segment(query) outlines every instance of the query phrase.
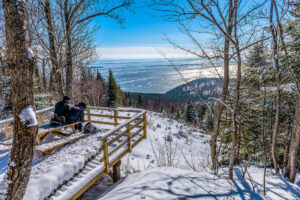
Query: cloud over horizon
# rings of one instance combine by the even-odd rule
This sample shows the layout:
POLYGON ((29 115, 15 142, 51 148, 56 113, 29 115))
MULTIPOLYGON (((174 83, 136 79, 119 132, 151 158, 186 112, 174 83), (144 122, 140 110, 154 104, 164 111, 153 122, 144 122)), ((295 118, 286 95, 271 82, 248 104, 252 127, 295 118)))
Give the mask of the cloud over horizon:
POLYGON ((195 56, 187 53, 181 50, 172 48, 173 47, 159 46, 132 46, 128 47, 98 47, 97 49, 97 53, 100 57, 100 59, 158 59, 163 58, 162 52, 166 57, 171 58, 195 58, 195 56))

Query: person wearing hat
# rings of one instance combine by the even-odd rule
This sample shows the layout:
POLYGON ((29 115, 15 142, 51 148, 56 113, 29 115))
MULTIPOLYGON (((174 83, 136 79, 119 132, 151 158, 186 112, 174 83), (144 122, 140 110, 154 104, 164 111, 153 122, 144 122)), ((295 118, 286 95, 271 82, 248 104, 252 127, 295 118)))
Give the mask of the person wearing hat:
POLYGON ((82 131, 82 124, 83 121, 84 123, 84 111, 86 108, 86 104, 83 102, 81 102, 77 105, 73 106, 69 112, 67 117, 66 119, 67 123, 71 124, 72 123, 81 122, 80 124, 75 125, 75 129, 81 131, 82 131))
POLYGON ((55 109, 54 113, 58 116, 68 117, 67 116, 68 114, 70 109, 68 104, 70 100, 70 97, 68 96, 64 96, 62 101, 59 101, 57 104, 56 102, 55 109))
POLYGON ((70 109, 68 104, 70 100, 70 97, 68 96, 64 96, 62 101, 60 101, 55 105, 54 116, 50 121, 50 125, 53 126, 57 126, 62 125, 66 123, 66 117, 68 116, 69 112, 70 109))

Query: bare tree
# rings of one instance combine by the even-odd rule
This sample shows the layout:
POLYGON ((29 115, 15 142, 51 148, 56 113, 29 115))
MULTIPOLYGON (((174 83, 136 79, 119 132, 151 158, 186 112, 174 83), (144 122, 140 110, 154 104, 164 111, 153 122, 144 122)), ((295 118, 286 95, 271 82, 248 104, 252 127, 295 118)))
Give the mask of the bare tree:
POLYGON ((276 86, 277 90, 276 103, 276 112, 275 121, 272 138, 272 148, 271 150, 272 154, 272 158, 276 175, 279 171, 279 168, 277 162, 276 152, 276 148, 277 136, 279 128, 280 110, 280 80, 279 61, 278 41, 278 36, 277 32, 278 32, 273 21, 273 14, 274 10, 273 9, 275 4, 276 4, 274 0, 271 0, 270 15, 270 29, 272 34, 273 48, 272 47, 273 53, 273 62, 275 66, 276 74, 276 86))
POLYGON ((62 79, 61 74, 61 72, 58 64, 56 47, 55 40, 55 33, 53 23, 53 19, 51 9, 50 1, 48 0, 43 1, 39 0, 39 3, 42 7, 44 11, 44 15, 47 23, 47 28, 49 39, 49 51, 52 67, 50 77, 50 82, 52 83, 52 87, 51 90, 55 89, 60 96, 63 96, 63 88, 61 84, 62 79))
MULTIPOLYGON (((282 47, 286 61, 285 62, 285 67, 287 68, 290 75, 296 87, 296 99, 295 112, 294 119, 292 127, 292 133, 290 145, 290 150, 288 164, 286 171, 286 175, 289 177, 289 181, 293 183, 294 183, 296 175, 298 170, 297 165, 298 161, 297 156, 300 143, 300 120, 299 122, 300 116, 300 81, 299 83, 300 75, 300 71, 299 71, 295 73, 293 67, 292 69, 291 63, 289 58, 289 54, 285 41, 284 31, 282 27, 282 21, 286 11, 281 13, 281 16, 279 12, 277 4, 276 4, 274 0, 273 6, 274 4, 274 9, 277 23, 279 31, 279 36, 282 47)), ((295 6, 299 6, 299 1, 295 2, 295 6)), ((300 21, 299 20, 299 15, 298 13, 298 17, 296 20, 300 21)), ((296 54, 298 53, 300 52, 296 52, 296 54)))
POLYGON ((35 144, 35 139, 38 129, 36 117, 34 113, 33 82, 32 78, 35 67, 34 57, 30 48, 29 43, 26 37, 26 28, 25 30, 27 8, 24 1, 20 0, 13 0, 11 1, 3 1, 3 6, 5 18, 6 48, 6 60, 11 78, 11 85, 13 93, 14 130, 13 140, 7 176, 8 182, 7 191, 7 195, 6 199, 21 200, 25 193, 32 166, 33 156, 35 144))
POLYGON ((64 22, 65 35, 66 43, 66 85, 66 94, 72 96, 73 67, 72 40, 72 35, 76 29, 80 24, 89 22, 92 19, 96 17, 103 16, 111 17, 120 23, 122 23, 122 19, 119 11, 123 8, 128 8, 132 4, 130 0, 110 1, 104 1, 100 0, 96 1, 77 0, 64 0, 63 2, 59 2, 59 5, 62 11, 64 22))
MULTIPOLYGON (((249 7, 241 5, 241 1, 237 0, 228 0, 226 3, 212 0, 213 1, 192 1, 194 0, 176 1, 152 0, 152 7, 159 12, 167 13, 165 18, 170 21, 178 21, 183 23, 186 20, 192 20, 196 19, 198 23, 204 21, 203 32, 213 34, 217 38, 223 42, 223 50, 214 50, 220 55, 214 56, 206 52, 199 42, 189 32, 200 32, 198 31, 188 31, 188 35, 200 50, 200 53, 173 43, 174 46, 199 57, 208 59, 213 67, 214 65, 212 61, 215 58, 223 58, 223 66, 224 70, 223 81, 224 82, 221 97, 215 104, 214 111, 214 124, 210 142, 211 148, 211 152, 212 166, 215 171, 217 168, 217 161, 218 153, 217 140, 220 133, 220 122, 223 110, 226 106, 226 100, 228 96, 229 78, 229 68, 230 60, 235 59, 237 66, 237 73, 235 93, 235 99, 234 106, 232 110, 232 116, 234 132, 232 147, 232 153, 235 154, 236 145, 238 136, 237 113, 239 102, 239 91, 241 75, 241 67, 242 63, 241 52, 265 39, 259 40, 253 40, 253 36, 256 29, 251 30, 249 34, 248 34, 239 27, 245 27, 244 25, 247 19, 256 11, 264 5, 265 1, 257 3, 253 6, 249 7), (244 37, 247 38, 243 44, 240 44, 240 38, 244 37), (214 30, 214 32, 209 32, 210 28, 214 30)), ((230 171, 232 171, 233 162, 236 158, 232 154, 230 171)))

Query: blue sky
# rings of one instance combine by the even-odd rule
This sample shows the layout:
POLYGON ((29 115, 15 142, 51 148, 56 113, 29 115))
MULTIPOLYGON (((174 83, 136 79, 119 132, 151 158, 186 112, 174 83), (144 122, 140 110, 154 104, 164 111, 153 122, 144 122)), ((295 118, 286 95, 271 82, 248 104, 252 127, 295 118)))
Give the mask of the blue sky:
POLYGON ((164 21, 160 16, 153 17, 153 11, 146 7, 141 8, 135 8, 135 14, 128 11, 124 12, 126 22, 122 27, 113 20, 112 19, 103 17, 95 19, 93 22, 101 26, 100 30, 96 33, 96 44, 98 47, 98 53, 102 55, 102 58, 113 59, 118 58, 122 59, 123 58, 159 58, 163 57, 156 50, 160 50, 172 57, 186 57, 187 55, 183 52, 178 50, 174 50, 172 46, 166 41, 163 38, 165 34, 174 41, 189 46, 191 42, 186 37, 186 36, 179 31, 177 23, 164 21))

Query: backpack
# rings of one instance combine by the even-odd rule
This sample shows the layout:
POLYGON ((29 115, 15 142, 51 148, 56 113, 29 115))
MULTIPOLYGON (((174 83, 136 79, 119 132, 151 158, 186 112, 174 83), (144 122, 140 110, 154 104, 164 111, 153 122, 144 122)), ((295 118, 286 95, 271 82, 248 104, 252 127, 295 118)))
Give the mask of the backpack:
POLYGON ((64 116, 62 116, 54 115, 53 119, 52 117, 50 121, 50 126, 59 126, 65 124, 66 120, 64 116))
POLYGON ((95 127, 95 126, 90 123, 87 123, 84 127, 84 133, 86 134, 90 133, 94 134, 100 131, 95 127))

